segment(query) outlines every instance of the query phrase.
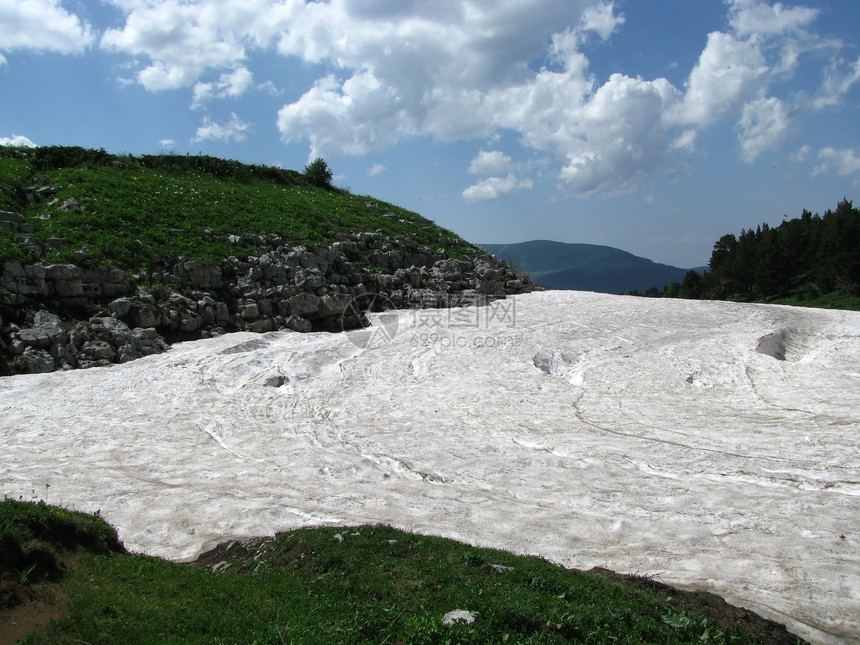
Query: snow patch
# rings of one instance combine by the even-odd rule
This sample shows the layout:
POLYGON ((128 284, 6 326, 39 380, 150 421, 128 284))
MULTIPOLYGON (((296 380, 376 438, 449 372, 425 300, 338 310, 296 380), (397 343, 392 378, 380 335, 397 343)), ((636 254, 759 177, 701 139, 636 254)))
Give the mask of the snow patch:
POLYGON ((567 566, 660 574, 667 583, 708 590, 788 625, 792 631, 814 642, 845 642, 859 633, 860 563, 860 313, 730 303, 648 299, 561 291, 516 296, 516 320, 488 320, 477 327, 460 326, 441 311, 430 334, 409 333, 414 312, 398 312, 400 332, 383 344, 359 348, 344 334, 275 332, 261 336, 245 332, 174 345, 169 352, 113 367, 0 378, 0 495, 29 499, 50 486, 50 502, 89 512, 99 508, 129 549, 185 561, 223 540, 322 524, 383 524, 542 557, 567 566), (503 337, 511 342, 490 346, 484 339, 503 337), (458 343, 433 342, 456 335, 458 343))

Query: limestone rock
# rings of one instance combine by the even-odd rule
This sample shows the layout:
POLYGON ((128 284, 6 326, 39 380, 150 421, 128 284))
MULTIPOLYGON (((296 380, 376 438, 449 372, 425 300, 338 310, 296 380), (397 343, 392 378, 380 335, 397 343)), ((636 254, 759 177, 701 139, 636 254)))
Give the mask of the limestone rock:
MULTIPOLYGON (((167 349, 165 338, 199 338, 236 330, 263 332, 277 329, 341 331, 368 323, 350 307, 354 298, 383 296, 390 306, 418 308, 486 304, 495 299, 534 289, 528 278, 515 273, 506 264, 489 255, 466 260, 448 258, 444 252, 417 245, 407 236, 390 243, 374 231, 339 235, 332 245, 286 247, 278 236, 248 235, 234 239, 260 247, 256 257, 227 257, 220 265, 157 257, 148 271, 135 275, 116 268, 79 266, 86 255, 74 256, 76 264, 0 261, 0 316, 7 322, 0 332, 0 351, 13 372, 93 366, 126 361, 167 349), (23 311, 41 312, 27 320, 23 311), (144 291, 137 282, 149 285, 144 291)), ((18 213, 0 212, 0 227, 19 227, 26 223, 18 213)), ((58 248, 64 241, 47 242, 46 249, 58 248)))
POLYGON ((53 358, 50 353, 43 349, 37 349, 33 347, 27 347, 21 355, 16 357, 13 362, 13 369, 18 373, 27 373, 31 374, 38 373, 45 373, 55 371, 57 366, 53 358))

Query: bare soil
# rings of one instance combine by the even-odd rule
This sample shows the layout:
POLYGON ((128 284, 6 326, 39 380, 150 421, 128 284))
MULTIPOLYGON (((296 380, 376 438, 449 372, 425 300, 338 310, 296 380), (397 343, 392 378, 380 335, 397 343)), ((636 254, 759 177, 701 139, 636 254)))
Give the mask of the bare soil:
POLYGON ((11 645, 47 625, 53 620, 64 616, 63 606, 65 598, 60 582, 42 581, 34 583, 22 581, 19 572, 0 569, 0 645, 11 645))

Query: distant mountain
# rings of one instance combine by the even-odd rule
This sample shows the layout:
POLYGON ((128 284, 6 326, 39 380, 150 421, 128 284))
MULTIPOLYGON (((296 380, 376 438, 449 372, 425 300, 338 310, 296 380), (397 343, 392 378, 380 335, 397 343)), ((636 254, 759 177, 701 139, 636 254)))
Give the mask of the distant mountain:
POLYGON ((612 247, 588 244, 536 240, 509 245, 487 244, 481 245, 497 257, 516 264, 519 270, 529 273, 535 283, 547 289, 582 290, 618 294, 624 294, 634 290, 643 292, 652 287, 661 289, 673 281, 680 283, 688 270, 655 262, 612 247))

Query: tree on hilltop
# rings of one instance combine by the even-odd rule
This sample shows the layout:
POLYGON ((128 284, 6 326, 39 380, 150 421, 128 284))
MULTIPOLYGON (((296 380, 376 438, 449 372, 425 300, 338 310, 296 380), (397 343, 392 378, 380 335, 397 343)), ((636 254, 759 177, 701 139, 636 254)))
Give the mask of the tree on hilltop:
POLYGON ((307 179, 311 184, 321 188, 331 188, 331 182, 334 175, 323 158, 318 157, 303 169, 303 173, 307 179))

